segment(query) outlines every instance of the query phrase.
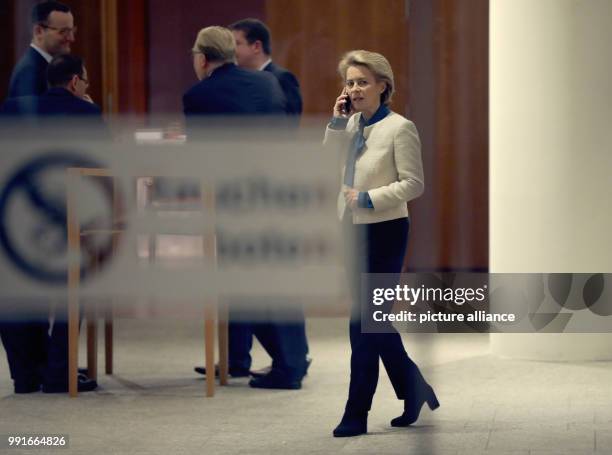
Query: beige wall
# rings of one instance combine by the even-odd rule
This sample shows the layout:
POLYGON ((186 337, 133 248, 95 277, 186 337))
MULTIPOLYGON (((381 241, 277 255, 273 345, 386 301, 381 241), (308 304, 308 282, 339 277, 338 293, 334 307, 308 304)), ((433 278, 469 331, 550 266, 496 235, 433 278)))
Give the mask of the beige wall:
MULTIPOLYGON (((491 272, 612 272, 612 135, 611 131, 612 61, 609 45, 612 40, 612 3, 608 0, 492 0, 490 18, 490 264, 491 272)), ((612 334, 607 333, 491 334, 492 351, 502 356, 552 360, 599 360, 612 358, 612 334)), ((573 314, 582 320, 582 326, 588 326, 589 318, 595 317, 588 311, 573 314)))
POLYGON ((495 0, 491 2, 490 103, 490 265, 493 272, 612 272, 612 212, 611 208, 612 184, 611 88, 612 58, 608 45, 612 40, 612 2, 605 0, 512 0, 495 0))

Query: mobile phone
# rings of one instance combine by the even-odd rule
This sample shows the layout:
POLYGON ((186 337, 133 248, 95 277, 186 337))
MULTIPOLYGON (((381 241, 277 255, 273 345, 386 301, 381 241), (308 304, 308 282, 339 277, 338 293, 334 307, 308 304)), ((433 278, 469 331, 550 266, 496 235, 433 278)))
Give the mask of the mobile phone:
POLYGON ((348 115, 350 112, 352 107, 351 106, 351 101, 349 96, 347 95, 345 99, 345 103, 342 110, 343 110, 344 114, 348 115))

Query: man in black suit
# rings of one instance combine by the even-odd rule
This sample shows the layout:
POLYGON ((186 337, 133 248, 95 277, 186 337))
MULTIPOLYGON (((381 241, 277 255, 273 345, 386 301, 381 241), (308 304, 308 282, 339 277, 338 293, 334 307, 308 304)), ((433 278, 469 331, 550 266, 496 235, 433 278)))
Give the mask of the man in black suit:
MULTIPOLYGON (((293 129, 299 126, 299 117, 302 112, 302 99, 298 80, 290 71, 272 62, 271 55, 271 35, 267 26, 260 20, 248 18, 235 22, 229 26, 233 33, 236 41, 236 58, 239 66, 245 68, 257 71, 270 72, 276 77, 284 92, 287 102, 285 111, 289 118, 288 126, 293 129)), ((287 310, 284 317, 297 327, 298 335, 287 339, 289 352, 308 352, 304 318, 302 311, 297 308, 287 310)), ((242 340, 242 350, 234 349, 235 355, 247 356, 252 344, 252 337, 247 325, 243 324, 241 329, 237 328, 238 322, 230 323, 234 329, 230 332, 233 336, 236 345, 242 340)), ((259 371, 253 372, 254 376, 261 376, 269 371, 269 367, 259 371)))
MULTIPOLYGON (((193 51, 194 70, 200 81, 183 95, 183 102, 188 134, 193 136, 196 126, 204 126, 212 116, 222 116, 225 122, 238 115, 241 120, 240 128, 244 127, 245 116, 256 116, 269 127, 275 116, 286 116, 285 98, 278 82, 272 74, 240 68, 235 63, 235 41, 231 31, 222 27, 207 27, 199 32, 193 51), (195 120, 200 120, 200 125, 195 124, 195 120)), ((236 324, 230 324, 229 361, 230 374, 234 377, 249 376, 251 359, 249 354, 253 333, 273 359, 271 371, 263 377, 250 380, 251 387, 268 388, 299 389, 306 369, 306 353, 303 345, 293 345, 290 340, 302 336, 299 325, 279 323, 278 313, 274 308, 259 309, 252 312, 239 309, 234 302, 230 307, 230 321, 237 312, 248 326, 248 347, 243 338, 236 342, 236 324)), ((195 370, 206 375, 206 369, 197 366, 195 370)), ((249 304, 256 305, 252 300, 249 304)))
POLYGON ((46 69, 52 58, 58 55, 69 53, 71 44, 74 40, 76 31, 73 16, 68 6, 56 1, 46 1, 34 6, 31 13, 32 33, 32 42, 13 70, 9 84, 8 98, 31 95, 38 95, 44 93, 47 89, 46 69))
POLYGON ((256 71, 261 70, 270 72, 276 77, 280 84, 287 100, 286 114, 298 116, 302 114, 302 99, 297 78, 288 70, 272 62, 271 55, 271 40, 270 31, 264 23, 256 19, 242 19, 230 25, 236 41, 236 58, 239 66, 256 71))
MULTIPOLYGON (((46 393, 68 392, 68 338, 66 318, 66 310, 55 311, 55 320, 49 337, 49 321, 46 314, 26 317, 15 315, 13 320, 0 320, 0 335, 6 351, 15 393, 31 393, 41 389, 46 393)), ((0 113, 7 118, 19 119, 25 116, 35 121, 36 132, 46 138, 51 129, 41 130, 40 126, 47 126, 54 129, 64 126, 56 121, 85 116, 92 121, 86 125, 98 130, 103 124, 100 109, 90 102, 86 93, 88 85, 87 74, 82 61, 79 57, 67 54, 56 56, 49 64, 47 70, 47 79, 50 89, 41 96, 25 96, 8 99, 0 109, 0 113)), ((97 382, 79 374, 78 391, 90 391, 97 388, 97 382)), ((91 137, 91 129, 87 128, 87 138, 91 137)), ((75 131, 72 127, 69 131, 72 137, 75 131)))

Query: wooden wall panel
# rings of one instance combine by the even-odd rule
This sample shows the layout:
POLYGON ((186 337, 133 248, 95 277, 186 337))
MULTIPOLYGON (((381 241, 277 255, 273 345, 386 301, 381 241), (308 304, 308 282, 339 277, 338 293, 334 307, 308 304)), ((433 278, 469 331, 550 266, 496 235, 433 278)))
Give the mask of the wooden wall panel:
POLYGON ((394 70, 396 86, 400 88, 394 98, 392 109, 400 113, 405 113, 407 108, 407 88, 408 60, 406 4, 404 0, 386 0, 356 3, 349 0, 326 1, 296 0, 289 3, 283 0, 266 0, 266 21, 272 32, 273 59, 296 74, 301 84, 304 97, 304 114, 309 115, 327 115, 331 113, 334 101, 342 89, 342 82, 336 70, 339 59, 345 52, 356 49, 365 49, 382 53, 388 58, 394 70))
POLYGON ((412 117, 419 128, 423 145, 427 187, 426 194, 412 204, 414 242, 410 244, 406 267, 414 269, 486 270, 488 266, 488 0, 437 0, 430 2, 412 2, 410 32, 411 53, 413 57, 410 74, 412 117))
POLYGON ((457 268, 486 268, 488 264, 488 0, 437 0, 435 10, 435 28, 437 89, 436 104, 436 130, 437 174, 444 185, 437 198, 444 220, 439 237, 442 241, 438 262, 457 268))
POLYGON ((438 160, 436 149, 436 107, 435 102, 437 90, 435 71, 435 46, 432 29, 435 23, 433 2, 413 2, 410 10, 408 30, 410 69, 408 77, 409 83, 410 98, 408 117, 413 120, 418 129, 422 146, 422 153, 425 177, 425 194, 416 200, 409 203, 411 218, 411 230, 408 246, 408 252, 405 262, 405 268, 412 270, 419 269, 437 268, 443 266, 440 256, 441 246, 440 222, 444 219, 444 213, 438 201, 444 189, 436 172, 438 160))
POLYGON ((148 105, 148 75, 149 71, 148 60, 148 0, 130 0, 121 2, 118 12, 118 32, 121 38, 118 42, 118 109, 120 113, 146 114, 148 105))
POLYGON ((119 34, 118 23, 118 7, 117 0, 100 0, 101 40, 102 76, 102 91, 103 93, 102 104, 104 112, 111 114, 115 114, 119 112, 119 72, 118 67, 119 63, 118 48, 119 34))
POLYGON ((409 40, 413 60, 410 73, 412 117, 419 128, 423 144, 427 191, 423 197, 411 204, 413 215, 413 235, 406 266, 411 269, 487 270, 488 266, 488 0, 437 0, 430 2, 412 2, 409 40))
POLYGON ((5 99, 8 92, 8 87, 10 80, 11 71, 16 61, 15 36, 15 0, 0 1, 0 102, 5 99))

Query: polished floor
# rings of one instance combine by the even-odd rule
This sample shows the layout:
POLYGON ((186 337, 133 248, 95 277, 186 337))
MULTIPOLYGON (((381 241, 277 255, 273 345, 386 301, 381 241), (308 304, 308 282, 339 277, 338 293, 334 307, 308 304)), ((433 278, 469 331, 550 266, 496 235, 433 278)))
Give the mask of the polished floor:
MULTIPOLYGON (((250 390, 247 379, 232 379, 228 387, 218 388, 215 398, 205 398, 204 380, 191 371, 194 364, 203 364, 202 327, 197 321, 175 320, 119 320, 116 324, 115 376, 100 376, 100 390, 71 399, 64 395, 13 395, 5 358, 0 359, 0 435, 21 434, 68 434, 69 448, 58 453, 107 454, 329 454, 417 454, 450 455, 510 454, 523 455, 612 454, 612 362, 561 363, 505 360, 489 354, 488 335, 424 334, 405 336, 406 347, 436 390, 442 406, 433 413, 424 408, 421 419, 412 428, 398 429, 389 427, 389 420, 401 412, 401 403, 397 401, 381 367, 381 379, 369 420, 368 435, 343 439, 332 438, 331 431, 340 418, 347 391, 349 361, 345 319, 334 318, 308 320, 312 366, 301 391, 250 390)), ((0 448, 0 453, 57 453, 46 449, 25 450, 0 448)), ((255 352, 255 367, 265 366, 269 360, 258 346, 255 352)))

